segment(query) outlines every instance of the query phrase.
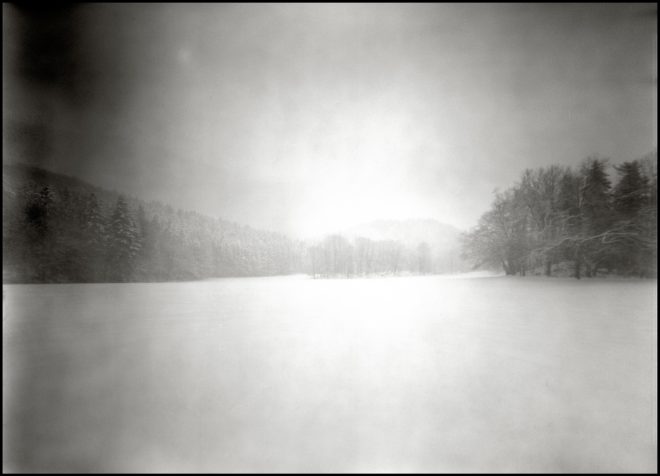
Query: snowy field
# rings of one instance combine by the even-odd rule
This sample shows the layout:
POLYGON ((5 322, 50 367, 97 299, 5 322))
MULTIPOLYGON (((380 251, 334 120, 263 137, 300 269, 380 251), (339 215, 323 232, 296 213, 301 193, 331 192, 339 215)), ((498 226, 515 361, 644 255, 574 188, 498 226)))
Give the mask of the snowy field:
POLYGON ((488 277, 457 278, 431 277, 314 280, 304 277, 232 279, 182 283, 57 285, 4 285, 3 311, 3 465, 5 471, 216 471, 439 471, 624 472, 657 470, 657 330, 656 281, 488 277))

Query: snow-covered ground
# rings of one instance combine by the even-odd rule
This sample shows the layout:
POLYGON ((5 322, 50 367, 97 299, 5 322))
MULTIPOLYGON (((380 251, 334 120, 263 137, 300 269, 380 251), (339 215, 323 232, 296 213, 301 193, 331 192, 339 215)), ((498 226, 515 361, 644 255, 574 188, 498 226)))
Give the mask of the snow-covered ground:
POLYGON ((474 280, 437 277, 314 280, 302 277, 233 279, 183 283, 58 285, 6 285, 3 303, 3 465, 5 470, 86 471, 551 471, 657 471, 657 328, 656 281, 483 277, 474 280))

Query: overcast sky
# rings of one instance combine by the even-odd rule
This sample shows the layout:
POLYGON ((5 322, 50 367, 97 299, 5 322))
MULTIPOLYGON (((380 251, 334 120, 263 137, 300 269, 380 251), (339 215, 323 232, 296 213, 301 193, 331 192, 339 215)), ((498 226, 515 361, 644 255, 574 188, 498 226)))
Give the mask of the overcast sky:
POLYGON ((3 3, 3 161, 21 161, 82 178, 99 185, 257 227, 304 236, 340 229, 373 219, 434 218, 461 228, 472 227, 491 202, 493 189, 510 187, 524 168, 560 164, 575 165, 594 152, 618 162, 641 156, 657 148, 657 10, 655 5, 523 5, 379 4, 285 5, 225 4, 83 5, 46 11, 27 11, 3 3))

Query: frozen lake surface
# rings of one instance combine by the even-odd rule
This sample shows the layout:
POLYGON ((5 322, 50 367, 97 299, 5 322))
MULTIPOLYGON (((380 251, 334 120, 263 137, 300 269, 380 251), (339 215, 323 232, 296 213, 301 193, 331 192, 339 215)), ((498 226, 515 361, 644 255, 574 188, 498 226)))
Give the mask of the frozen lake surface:
POLYGON ((657 468, 657 281, 488 277, 473 279, 430 277, 314 280, 304 277, 231 279, 178 283, 53 285, 4 285, 3 311, 3 467, 11 471, 109 471, 116 472, 197 471, 228 472, 261 471, 454 471, 655 472, 657 468))

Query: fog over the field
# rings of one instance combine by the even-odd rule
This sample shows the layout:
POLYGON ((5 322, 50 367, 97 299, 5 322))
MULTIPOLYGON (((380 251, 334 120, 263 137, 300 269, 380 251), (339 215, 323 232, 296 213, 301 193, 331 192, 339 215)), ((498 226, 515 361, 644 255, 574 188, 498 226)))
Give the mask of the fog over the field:
POLYGON ((449 4, 317 5, 185 5, 85 5, 37 12, 3 4, 3 160, 27 162, 125 192, 255 226, 305 236, 350 227, 369 220, 430 217, 463 228, 472 226, 489 205, 494 187, 508 187, 525 167, 577 163, 590 153, 599 153, 618 161, 635 159, 656 147, 657 11, 655 5, 453 5, 449 4))
POLYGON ((657 283, 625 279, 581 280, 506 278, 469 274, 456 276, 421 276, 406 278, 313 280, 303 277, 248 278, 169 283, 5 285, 3 344, 3 471, 8 472, 158 473, 250 473, 389 473, 614 473, 657 472, 657 283))

